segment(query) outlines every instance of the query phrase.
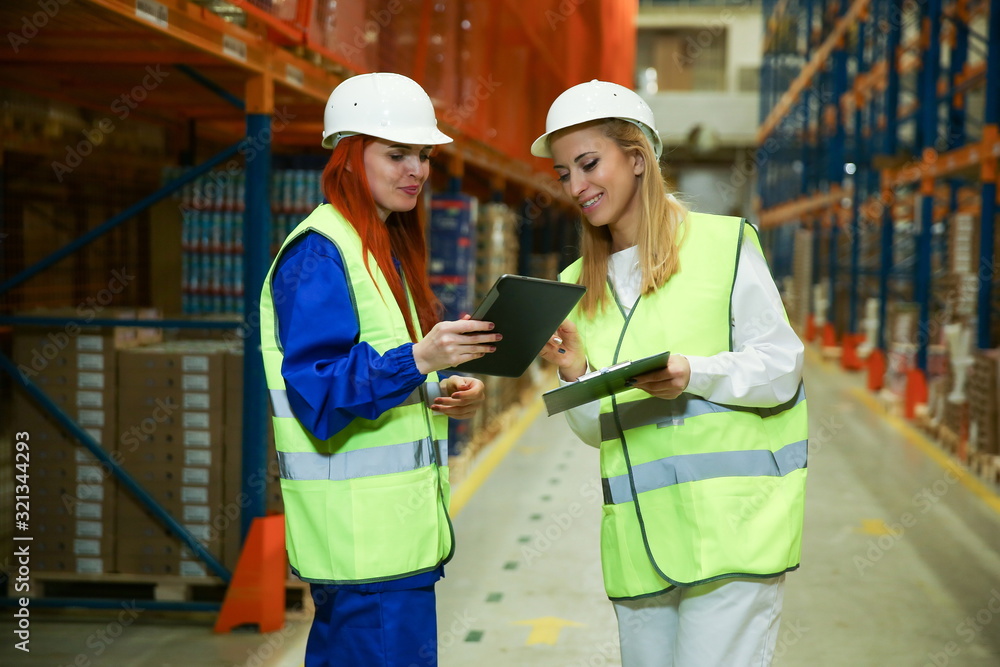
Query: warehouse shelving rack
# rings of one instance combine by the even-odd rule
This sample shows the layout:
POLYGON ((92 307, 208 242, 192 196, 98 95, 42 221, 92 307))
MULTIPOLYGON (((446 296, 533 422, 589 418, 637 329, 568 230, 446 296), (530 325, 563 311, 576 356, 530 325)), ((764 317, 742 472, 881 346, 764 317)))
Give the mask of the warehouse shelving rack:
POLYGON ((981 349, 997 345, 990 332, 997 319, 994 248, 997 207, 997 164, 1000 154, 1000 3, 996 0, 931 0, 919 3, 896 0, 765 0, 766 34, 761 79, 761 120, 757 141, 766 155, 759 172, 759 216, 778 268, 791 266, 785 226, 813 229, 812 286, 819 284, 824 273, 829 283, 829 323, 834 321, 842 286, 850 295, 841 335, 851 337, 858 335, 859 299, 868 290, 880 303, 877 349, 886 352, 887 305, 901 292, 919 305, 916 366, 927 373, 935 260, 934 225, 959 209, 976 214, 980 239, 976 342, 981 349), (899 238, 895 226, 906 219, 919 221, 910 238, 899 238), (982 100, 982 113, 970 111, 972 99, 982 100), (978 194, 979 204, 963 201, 978 194))
MULTIPOLYGON (((442 148, 452 189, 458 187, 468 167, 488 176, 491 199, 501 199, 514 193, 528 202, 548 201, 568 209, 570 202, 526 150, 549 102, 564 88, 597 71, 603 79, 630 82, 632 66, 625 31, 635 10, 623 3, 597 2, 567 9, 557 2, 535 3, 529 10, 515 3, 470 2, 461 7, 423 1, 406 10, 364 2, 339 4, 344 18, 334 27, 318 0, 299 0, 290 16, 269 3, 244 0, 213 2, 174 0, 54 0, 49 4, 16 0, 0 8, 0 23, 15 40, 1 54, 0 86, 101 113, 107 111, 109 94, 132 88, 136 69, 166 67, 173 76, 171 98, 131 109, 132 118, 180 129, 188 138, 187 150, 203 159, 152 194, 42 260, 3 281, 0 294, 12 292, 29 279, 217 167, 241 167, 246 175, 244 285, 262 285, 269 262, 269 175, 271 150, 317 145, 322 128, 322 105, 335 85, 351 74, 382 69, 409 74, 427 87, 443 115, 442 129, 457 141, 442 148), (579 35, 593 35, 593 25, 604 23, 605 34, 591 64, 582 60, 561 70, 551 54, 579 35), (470 76, 448 69, 453 60, 442 52, 459 44, 472 62, 470 76), (491 84, 509 86, 503 97, 515 97, 499 113, 485 114, 487 107, 501 107, 499 95, 488 105, 491 84), (397 40, 389 48, 372 39, 373 29, 397 40), (511 46, 503 56, 490 49, 499 39, 511 46), (506 74, 495 83, 487 77, 496 70, 506 74), (204 146, 222 147, 211 155, 202 155, 204 146), (531 72, 535 60, 540 61, 542 72, 531 72), (443 46, 431 33, 446 34, 443 46)), ((250 503, 242 513, 241 535, 245 538, 254 517, 264 516, 263 494, 247 482, 263 466, 266 447, 266 389, 259 354, 244 355, 243 440, 243 486, 250 503)), ((22 378, 12 361, 0 354, 0 366, 102 462, 225 583, 231 574, 117 464, 89 435, 27 378, 22 378)), ((88 319, 88 325, 243 330, 247 351, 259 348, 255 289, 246 289, 244 300, 245 321, 233 323, 175 320, 88 319)), ((0 325, 66 325, 69 319, 1 316, 0 325)), ((148 607, 206 609, 207 604, 148 603, 148 607)), ((63 599, 39 603, 59 606, 63 599)))

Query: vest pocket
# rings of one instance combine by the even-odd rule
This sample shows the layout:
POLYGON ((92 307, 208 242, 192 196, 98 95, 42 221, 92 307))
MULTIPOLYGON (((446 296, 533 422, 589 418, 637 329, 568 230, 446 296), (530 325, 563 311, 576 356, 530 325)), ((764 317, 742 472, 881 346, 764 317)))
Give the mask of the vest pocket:
MULTIPOLYGON (((448 533, 447 525, 442 527, 436 467, 431 465, 416 470, 349 481, 352 496, 350 528, 354 536, 353 563, 360 579, 386 577, 406 574, 435 566, 440 559, 441 532, 448 533)), ((330 534, 331 548, 336 548, 338 536, 330 534)))
POLYGON ((610 598, 624 598, 661 591, 670 585, 658 575, 652 566, 644 547, 641 532, 633 503, 607 504, 602 506, 601 541, 602 568, 606 591, 610 598))

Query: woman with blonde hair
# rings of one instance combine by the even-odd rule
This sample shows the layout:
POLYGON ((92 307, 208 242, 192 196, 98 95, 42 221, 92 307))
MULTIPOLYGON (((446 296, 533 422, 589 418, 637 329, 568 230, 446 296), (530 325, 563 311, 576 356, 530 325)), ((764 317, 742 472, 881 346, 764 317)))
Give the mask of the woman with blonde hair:
POLYGON ((532 154, 550 158, 566 193, 577 202, 583 215, 581 255, 559 278, 587 286, 586 296, 541 353, 558 366, 561 382, 573 382, 588 371, 670 350, 667 368, 630 379, 628 390, 567 412, 570 425, 583 442, 599 448, 604 499, 600 548, 605 587, 617 613, 623 667, 770 665, 779 626, 785 573, 799 566, 807 453, 806 403, 801 381, 803 346, 789 325, 754 228, 743 219, 689 212, 667 189, 658 162, 663 147, 649 107, 635 92, 615 84, 596 80, 569 88, 550 105, 545 133, 532 144, 532 154))

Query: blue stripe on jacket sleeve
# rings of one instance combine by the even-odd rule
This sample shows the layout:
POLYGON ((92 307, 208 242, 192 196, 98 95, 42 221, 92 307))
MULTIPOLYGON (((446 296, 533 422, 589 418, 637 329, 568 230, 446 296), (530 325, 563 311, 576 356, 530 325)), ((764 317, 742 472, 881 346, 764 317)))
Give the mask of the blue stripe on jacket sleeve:
POLYGON ((354 418, 374 419, 399 404, 427 378, 417 370, 411 349, 413 343, 406 343, 381 355, 366 342, 359 342, 359 324, 352 305, 344 264, 338 248, 326 238, 316 233, 307 233, 304 238, 286 250, 275 271, 272 282, 279 336, 284 352, 282 371, 291 408, 301 423, 317 438, 326 439, 340 431, 354 418))

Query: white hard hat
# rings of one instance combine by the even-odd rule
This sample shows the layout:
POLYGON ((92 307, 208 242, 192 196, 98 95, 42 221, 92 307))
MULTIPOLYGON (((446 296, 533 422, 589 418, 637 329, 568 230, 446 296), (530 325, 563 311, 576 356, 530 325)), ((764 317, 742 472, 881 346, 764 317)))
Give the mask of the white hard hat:
POLYGON ((658 160, 662 152, 662 142, 656 129, 653 113, 648 104, 635 92, 621 85, 596 79, 571 87, 558 96, 549 108, 546 120, 546 132, 532 143, 531 154, 540 157, 552 157, 548 141, 549 136, 556 131, 582 123, 607 118, 616 118, 630 122, 638 126, 649 140, 658 160))
POLYGON ((393 73, 369 73, 348 78, 333 90, 325 108, 322 147, 332 149, 343 137, 362 134, 411 145, 436 145, 450 143, 452 139, 438 130, 434 108, 430 98, 420 85, 408 77, 393 73))

